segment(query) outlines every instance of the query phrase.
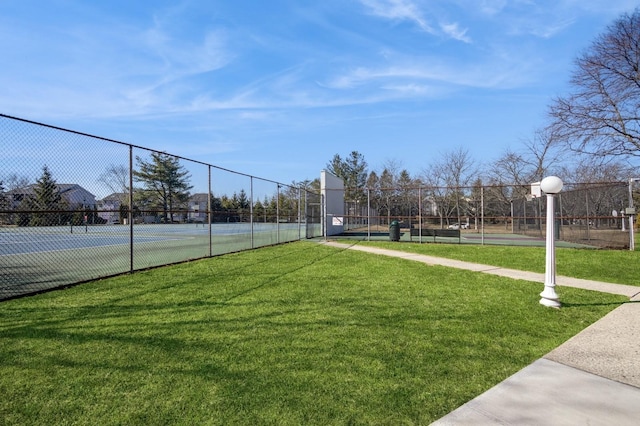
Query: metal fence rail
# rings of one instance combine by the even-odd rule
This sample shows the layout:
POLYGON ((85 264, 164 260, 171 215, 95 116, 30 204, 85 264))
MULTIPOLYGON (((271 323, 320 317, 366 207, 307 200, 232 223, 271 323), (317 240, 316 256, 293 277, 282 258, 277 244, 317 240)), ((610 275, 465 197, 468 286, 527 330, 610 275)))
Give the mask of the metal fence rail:
POLYGON ((198 161, 155 151, 142 147, 0 114, 0 139, 3 151, 0 167, 0 300, 136 270, 292 241, 321 235, 321 195, 308 189, 236 172, 198 161), (145 164, 158 174, 155 182, 143 179, 145 164), (174 168, 173 173, 163 175, 162 167, 174 168))

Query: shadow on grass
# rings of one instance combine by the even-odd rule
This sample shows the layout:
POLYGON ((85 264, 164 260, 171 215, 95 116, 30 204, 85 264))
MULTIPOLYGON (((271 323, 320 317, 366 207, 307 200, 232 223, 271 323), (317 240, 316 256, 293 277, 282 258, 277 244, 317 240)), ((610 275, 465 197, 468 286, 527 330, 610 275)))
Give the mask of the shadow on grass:
POLYGON ((585 307, 588 306, 620 306, 631 303, 640 303, 640 301, 625 301, 621 302, 617 302, 599 303, 571 303, 561 302, 563 308, 585 307))
MULTIPOLYGON (((270 278, 253 287, 245 289, 227 298, 222 302, 228 302, 262 288, 271 283, 275 282, 283 277, 301 270, 319 262, 335 256, 348 248, 338 250, 334 250, 324 255, 312 259, 294 268, 286 270, 281 273, 270 278)), ((247 269, 261 263, 272 262, 277 259, 281 259, 294 256, 298 257, 299 253, 290 253, 277 257, 271 257, 260 262, 257 262, 251 265, 244 266, 231 271, 229 272, 237 273, 239 269, 247 269)), ((310 250, 314 248, 310 247, 304 250, 310 250)))

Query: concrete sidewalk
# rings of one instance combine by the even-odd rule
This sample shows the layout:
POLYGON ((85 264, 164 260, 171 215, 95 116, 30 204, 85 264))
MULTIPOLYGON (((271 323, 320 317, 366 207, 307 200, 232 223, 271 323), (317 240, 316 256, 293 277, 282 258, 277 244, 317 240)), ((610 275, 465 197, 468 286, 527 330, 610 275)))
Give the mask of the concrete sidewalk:
MULTIPOLYGON (((574 287, 627 296, 630 300, 543 357, 484 393, 432 424, 441 425, 640 425, 640 298, 640 287, 622 285, 558 276, 555 281, 560 286, 574 287)), ((492 274, 515 279, 544 283, 544 274, 526 272, 454 260, 358 245, 324 242, 324 244, 344 249, 356 250, 422 262, 429 265, 438 265, 492 274)))

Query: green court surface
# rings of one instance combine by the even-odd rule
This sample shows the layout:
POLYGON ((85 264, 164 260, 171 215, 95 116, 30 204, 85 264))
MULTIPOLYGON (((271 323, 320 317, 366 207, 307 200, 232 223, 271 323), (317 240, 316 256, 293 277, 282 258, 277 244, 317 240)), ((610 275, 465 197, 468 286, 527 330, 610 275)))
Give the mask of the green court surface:
MULTIPOLYGON (((546 243, 545 238, 512 233, 483 233, 475 230, 461 231, 460 237, 420 236, 411 235, 408 229, 403 229, 400 233, 400 242, 428 243, 469 244, 502 245, 544 247, 546 243)), ((357 229, 359 230, 347 231, 339 236, 340 239, 350 239, 364 241, 390 241, 389 232, 382 231, 367 232, 367 230, 357 229)), ((594 245, 576 243, 564 241, 556 241, 556 247, 577 248, 598 248, 594 245)))
POLYGON ((297 240, 306 233, 306 228, 297 224, 254 224, 242 223, 238 224, 215 224, 210 228, 201 224, 155 225, 136 225, 132 237, 128 226, 122 225, 84 227, 0 228, 0 300, 16 296, 137 270, 212 256, 297 240))

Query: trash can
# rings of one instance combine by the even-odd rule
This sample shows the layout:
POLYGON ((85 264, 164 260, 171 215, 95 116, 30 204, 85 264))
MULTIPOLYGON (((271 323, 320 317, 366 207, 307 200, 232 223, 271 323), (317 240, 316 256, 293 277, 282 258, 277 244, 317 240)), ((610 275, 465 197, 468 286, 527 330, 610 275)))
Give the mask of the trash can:
POLYGON ((389 235, 390 241, 399 241, 400 239, 400 223, 396 220, 395 220, 390 223, 389 228, 389 235))

